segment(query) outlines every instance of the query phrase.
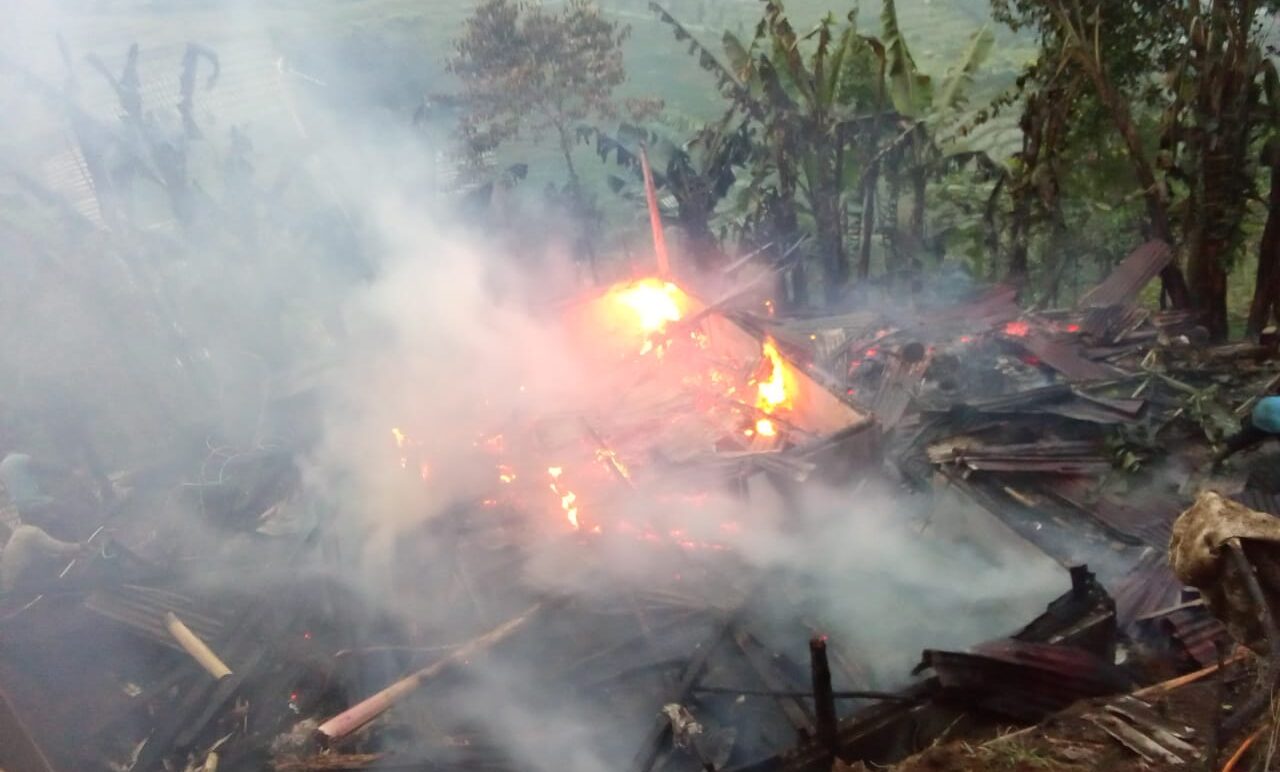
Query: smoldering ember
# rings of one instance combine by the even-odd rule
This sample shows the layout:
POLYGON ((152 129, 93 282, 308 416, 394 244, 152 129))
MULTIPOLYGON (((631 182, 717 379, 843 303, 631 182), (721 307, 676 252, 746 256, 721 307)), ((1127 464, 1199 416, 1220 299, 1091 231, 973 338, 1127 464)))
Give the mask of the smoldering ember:
POLYGON ((1280 743, 1280 475, 1280 173, 1276 3, 1001 0, 594 2, 342 0, 21 0, 0 27, 0 312, 0 772, 283 770, 812 770, 1269 770, 1280 743))

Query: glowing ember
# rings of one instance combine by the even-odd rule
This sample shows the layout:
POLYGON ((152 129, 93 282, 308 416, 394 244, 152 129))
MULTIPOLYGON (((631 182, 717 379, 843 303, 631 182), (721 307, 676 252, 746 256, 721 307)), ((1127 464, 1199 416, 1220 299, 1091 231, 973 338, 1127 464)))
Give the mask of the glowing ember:
POLYGON ((498 466, 499 480, 504 484, 508 484, 512 483, 517 479, 514 470, 509 466, 504 464, 498 466))
POLYGON ((756 433, 763 437, 772 437, 776 436, 777 432, 775 425, 770 419, 760 419, 756 422, 755 429, 756 433))
POLYGON ((1076 324, 1070 324, 1066 326, 1066 331, 1070 333, 1075 333, 1080 331, 1080 325, 1076 324))
POLYGON ((1013 321, 1006 324, 1004 331, 1006 335, 1017 337, 1026 337, 1030 331, 1030 327, 1028 323, 1024 321, 1013 321))

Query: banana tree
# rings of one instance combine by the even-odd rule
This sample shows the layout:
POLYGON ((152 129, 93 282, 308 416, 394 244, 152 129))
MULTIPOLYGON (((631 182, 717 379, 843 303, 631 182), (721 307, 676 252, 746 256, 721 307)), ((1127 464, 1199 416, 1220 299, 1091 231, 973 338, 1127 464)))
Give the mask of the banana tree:
MULTIPOLYGON (((860 33, 853 11, 840 22, 830 13, 805 35, 797 34, 779 0, 768 0, 752 40, 745 43, 729 32, 723 37, 724 64, 657 3, 650 4, 706 70, 716 77, 722 92, 766 143, 754 152, 748 198, 760 208, 753 219, 768 222, 775 233, 784 236, 798 229, 803 219, 811 223, 827 301, 835 301, 851 278, 846 240, 853 214, 857 214, 858 253, 857 276, 868 278, 881 165, 904 136, 911 141, 895 148, 930 147, 931 115, 942 112, 932 105, 959 105, 977 67, 990 49, 990 33, 978 37, 961 65, 935 95, 932 79, 918 70, 900 30, 894 0, 883 0, 880 38, 860 33), (898 137, 885 148, 885 137, 898 137)), ((923 195, 920 191, 918 219, 923 230, 923 195)), ((927 180, 923 173, 914 181, 921 192, 927 180)))
POLYGON ((700 127, 688 141, 680 143, 659 130, 624 123, 612 134, 597 128, 583 127, 579 132, 579 140, 594 141, 598 156, 626 170, 626 176, 609 175, 608 183, 613 192, 639 201, 643 201, 642 174, 639 157, 642 147, 648 152, 656 187, 675 203, 669 211, 685 238, 687 251, 698 270, 703 271, 724 265, 726 259, 713 230, 712 222, 718 205, 734 185, 738 171, 749 161, 753 146, 750 127, 731 111, 722 120, 700 127))
POLYGON ((770 0, 749 44, 726 32, 722 42, 727 64, 700 43, 658 3, 650 5, 674 30, 678 41, 688 41, 701 66, 717 78, 722 92, 763 141, 751 156, 754 199, 765 208, 758 219, 785 240, 798 229, 803 209, 812 218, 817 256, 821 263, 827 300, 836 298, 850 277, 844 239, 848 229, 849 191, 856 189, 859 166, 852 142, 867 124, 877 122, 886 111, 884 47, 876 40, 859 34, 853 12, 842 25, 830 14, 805 36, 796 34, 780 2, 770 0))

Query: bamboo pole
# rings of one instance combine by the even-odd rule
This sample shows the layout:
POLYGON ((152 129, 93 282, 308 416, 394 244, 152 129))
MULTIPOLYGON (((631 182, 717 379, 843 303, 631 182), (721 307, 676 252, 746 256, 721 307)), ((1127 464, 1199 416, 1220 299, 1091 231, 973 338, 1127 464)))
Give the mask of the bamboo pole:
POLYGON ((227 677, 232 673, 229 667, 193 632, 172 612, 165 612, 165 626, 170 634, 183 649, 199 664, 217 680, 227 677))
POLYGON ((458 647, 432 664, 394 683, 321 724, 316 731, 317 740, 325 747, 329 747, 376 719, 426 682, 438 676, 452 666, 466 662, 474 656, 504 640, 526 625, 545 605, 540 602, 519 615, 486 633, 458 647))
POLYGON ((670 264, 660 214, 655 185, 650 165, 647 156, 647 149, 642 145, 640 151, 641 161, 650 221, 659 277, 666 279, 671 278, 670 264))

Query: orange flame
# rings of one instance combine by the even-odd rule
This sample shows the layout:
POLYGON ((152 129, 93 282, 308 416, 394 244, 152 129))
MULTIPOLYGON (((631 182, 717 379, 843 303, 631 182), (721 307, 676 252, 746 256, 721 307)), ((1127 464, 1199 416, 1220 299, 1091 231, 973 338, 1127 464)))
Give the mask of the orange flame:
POLYGON ((613 291, 615 300, 634 314, 639 327, 644 333, 652 333, 660 331, 670 322, 678 321, 682 318, 681 301, 683 293, 676 285, 656 279, 643 279, 613 291))
POLYGON ((552 480, 549 487, 554 494, 560 498, 561 507, 570 525, 576 530, 581 528, 576 494, 561 485, 560 479, 563 473, 563 467, 548 467, 548 472, 552 480))
MULTIPOLYGON (((775 343, 767 338, 762 347, 762 367, 768 364, 767 376, 757 379, 758 395, 755 406, 761 411, 769 415, 774 414, 777 410, 790 408, 791 402, 787 389, 785 367, 775 343)), ((763 437, 773 437, 777 435, 777 428, 772 420, 764 417, 756 421, 755 432, 763 437)))

